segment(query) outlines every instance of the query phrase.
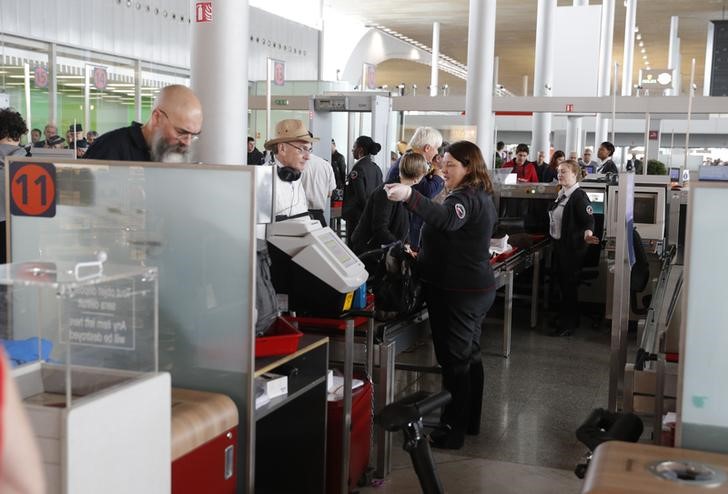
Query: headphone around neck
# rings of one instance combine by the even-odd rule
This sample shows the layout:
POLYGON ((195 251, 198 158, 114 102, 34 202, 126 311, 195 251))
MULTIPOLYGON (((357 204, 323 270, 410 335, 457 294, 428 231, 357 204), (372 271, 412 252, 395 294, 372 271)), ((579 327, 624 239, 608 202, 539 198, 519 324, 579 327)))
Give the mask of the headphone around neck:
POLYGON ((293 182, 301 178, 301 171, 288 167, 282 166, 278 166, 277 171, 278 176, 282 181, 289 182, 293 182))

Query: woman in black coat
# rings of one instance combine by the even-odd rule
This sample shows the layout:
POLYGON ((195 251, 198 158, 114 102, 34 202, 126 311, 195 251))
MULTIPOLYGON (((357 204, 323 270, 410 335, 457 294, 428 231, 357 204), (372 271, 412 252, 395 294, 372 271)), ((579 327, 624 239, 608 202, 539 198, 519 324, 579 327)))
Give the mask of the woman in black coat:
POLYGON ((381 149, 381 145, 375 142, 369 136, 360 136, 356 140, 352 149, 353 156, 357 161, 348 175, 344 192, 344 198, 342 210, 342 216, 346 223, 347 241, 351 246, 351 237, 363 213, 367 200, 374 191, 383 184, 382 172, 378 165, 372 161, 370 156, 378 154, 381 149))
MULTIPOLYGON (((363 213, 351 238, 351 248, 357 254, 379 248, 383 245, 390 244, 399 240, 406 244, 410 242, 409 237, 409 213, 402 203, 393 202, 388 200, 384 186, 379 186, 368 199, 363 213)), ((427 163, 424 156, 413 152, 409 152, 403 156, 399 166, 399 180, 390 183, 400 183, 411 186, 417 184, 427 172, 427 163)))
POLYGON ((495 280, 489 261, 489 244, 497 216, 492 196, 492 187, 481 152, 475 144, 467 141, 459 141, 448 147, 443 158, 445 184, 450 192, 442 204, 435 203, 412 188, 399 184, 385 185, 390 200, 404 202, 408 210, 424 219, 417 264, 428 309, 436 358, 442 369, 442 385, 453 397, 441 416, 442 427, 430 436, 434 447, 457 449, 463 447, 465 434, 478 434, 480 429, 484 376, 480 346, 481 324, 495 297, 495 280))
POLYGON ((560 163, 558 167, 558 178, 561 189, 549 212, 550 220, 550 235, 554 241, 554 253, 555 269, 562 297, 556 327, 550 336, 568 336, 578 327, 578 297, 577 290, 580 273, 588 245, 599 243, 599 239, 593 235, 594 223, 592 207, 589 199, 578 183, 581 177, 581 169, 575 160, 568 160, 560 163))

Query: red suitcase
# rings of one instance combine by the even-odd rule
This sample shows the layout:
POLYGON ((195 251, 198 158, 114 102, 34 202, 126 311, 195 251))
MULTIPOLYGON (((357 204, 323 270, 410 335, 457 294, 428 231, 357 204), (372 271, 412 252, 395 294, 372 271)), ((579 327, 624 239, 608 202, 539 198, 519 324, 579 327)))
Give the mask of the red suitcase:
MULTIPOLYGON (((352 417, 349 470, 349 491, 354 490, 358 481, 367 470, 371 446, 373 413, 372 409, 373 391, 371 381, 366 380, 364 385, 354 390, 352 394, 352 417)), ((343 422, 343 400, 328 402, 327 435, 327 450, 326 477, 328 494, 339 494, 339 487, 341 483, 342 442, 343 422)))
POLYGON ((172 397, 172 494, 197 494, 203 492, 209 494, 234 494, 236 490, 237 472, 237 440, 238 418, 237 408, 230 398, 221 394, 173 388, 172 397))

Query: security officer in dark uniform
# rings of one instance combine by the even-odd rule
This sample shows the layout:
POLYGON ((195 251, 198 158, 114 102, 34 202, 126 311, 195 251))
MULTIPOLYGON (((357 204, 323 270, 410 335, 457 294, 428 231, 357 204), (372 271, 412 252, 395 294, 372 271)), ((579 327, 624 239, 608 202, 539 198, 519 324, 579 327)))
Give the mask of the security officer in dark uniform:
POLYGON ((581 175, 581 169, 575 160, 565 160, 558 165, 558 178, 561 188, 558 196, 550 208, 550 235, 554 240, 554 257, 559 286, 562 294, 558 320, 550 336, 569 336, 578 327, 578 295, 577 291, 579 276, 589 244, 597 244, 600 240, 593 235, 594 225, 593 211, 588 196, 578 185, 581 175))
POLYGON ((615 148, 611 142, 606 141, 601 143, 596 155, 602 162, 598 169, 596 171, 601 174, 618 174, 618 169, 612 158, 615 148))
POLYGON ((417 262, 429 315, 436 358, 442 369, 443 387, 452 394, 452 400, 444 409, 441 419, 442 428, 432 433, 431 439, 435 448, 458 449, 463 446, 466 433, 475 435, 479 433, 484 381, 480 347, 481 324, 495 297, 495 280, 489 261, 489 245, 497 216, 492 196, 492 187, 481 152, 475 144, 467 141, 459 141, 449 146, 443 158, 446 187, 451 191, 442 204, 437 204, 410 187, 400 184, 385 184, 390 200, 402 200, 410 211, 425 219, 417 262))
POLYGON ((348 176, 344 192, 344 200, 342 210, 342 216, 346 222, 347 243, 351 244, 351 237, 363 213, 367 200, 374 191, 383 184, 383 178, 381 170, 377 164, 372 161, 370 156, 378 154, 381 149, 381 145, 373 141, 371 137, 365 136, 360 136, 356 140, 352 149, 353 155, 357 161, 348 176))

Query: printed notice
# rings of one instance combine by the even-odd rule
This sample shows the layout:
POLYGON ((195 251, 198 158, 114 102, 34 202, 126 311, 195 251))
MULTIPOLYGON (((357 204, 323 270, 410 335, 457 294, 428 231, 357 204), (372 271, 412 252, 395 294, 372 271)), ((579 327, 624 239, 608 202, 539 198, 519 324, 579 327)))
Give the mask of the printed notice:
POLYGON ((123 280, 118 282, 86 286, 76 289, 74 296, 68 300, 71 304, 67 313, 69 342, 74 344, 126 350, 135 350, 135 335, 137 327, 134 319, 133 288, 131 280, 123 280))

